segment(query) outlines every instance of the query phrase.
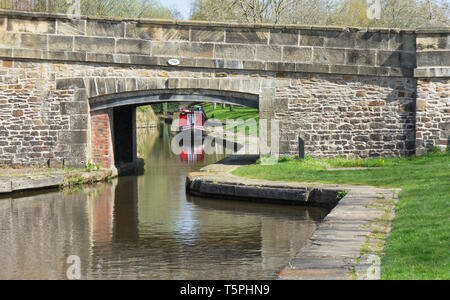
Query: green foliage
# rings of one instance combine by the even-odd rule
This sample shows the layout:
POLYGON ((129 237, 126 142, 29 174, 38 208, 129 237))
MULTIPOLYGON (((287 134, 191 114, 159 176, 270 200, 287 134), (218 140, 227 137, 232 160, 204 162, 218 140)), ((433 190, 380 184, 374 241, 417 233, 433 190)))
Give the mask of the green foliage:
POLYGON ((246 107, 240 107, 234 106, 231 111, 228 105, 224 108, 218 104, 215 110, 214 108, 214 104, 208 104, 210 103, 202 105, 209 119, 214 119, 223 121, 230 120, 238 120, 247 121, 254 120, 256 124, 256 128, 257 132, 250 132, 250 127, 243 123, 236 125, 223 126, 225 130, 235 132, 241 133, 245 133, 246 135, 259 136, 259 111, 260 110, 246 107))
POLYGON ((332 25, 366 27, 416 28, 430 20, 430 15, 435 20, 448 24, 450 17, 449 2, 444 0, 381 0, 381 14, 379 19, 375 18, 371 19, 368 16, 368 2, 364 0, 220 0, 197 0, 194 4, 191 17, 192 20, 224 21, 235 21, 245 23, 279 23, 313 25, 332 25))
MULTIPOLYGON (((333 160, 323 160, 308 158, 303 162, 295 161, 286 162, 271 166, 255 165, 242 167, 233 172, 234 175, 271 180, 308 182, 322 182, 338 184, 360 184, 373 186, 402 188, 399 201, 396 207, 396 216, 393 222, 393 229, 387 240, 384 257, 382 263, 382 279, 450 279, 450 258, 448 251, 450 244, 450 225, 448 221, 450 214, 449 196, 450 192, 450 151, 430 153, 419 157, 390 159, 386 158, 382 168, 376 167, 357 170, 327 170, 335 160, 335 165, 342 166, 341 159, 333 160)), ((370 165, 369 160, 363 160, 363 165, 370 165)))
POLYGON ((341 191, 343 192, 339 192, 336 198, 338 202, 339 201, 342 200, 348 193, 348 191, 341 191))
POLYGON ((100 165, 88 163, 87 162, 86 169, 87 172, 98 171, 100 170, 100 165))
MULTIPOLYGON (((160 2, 155 0, 80 0, 81 15, 84 15, 100 17, 110 17, 133 18, 150 18, 173 19, 174 15, 169 9, 160 4, 160 2)), ((51 5, 47 8, 43 5, 33 7, 34 10, 50 11, 60 13, 68 13, 73 2, 65 0, 53 0, 53 5, 51 5)), ((8 0, 5 2, 20 2, 15 0, 8 0)))

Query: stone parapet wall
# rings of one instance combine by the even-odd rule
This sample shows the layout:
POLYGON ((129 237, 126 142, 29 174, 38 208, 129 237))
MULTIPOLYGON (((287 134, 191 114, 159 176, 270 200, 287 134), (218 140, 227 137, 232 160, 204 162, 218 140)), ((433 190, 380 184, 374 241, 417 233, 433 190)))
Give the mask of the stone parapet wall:
POLYGON ((156 66, 167 66, 170 58, 180 59, 179 67, 295 72, 327 73, 332 74, 354 74, 376 76, 412 76, 416 63, 415 32, 411 30, 323 27, 292 25, 252 25, 179 21, 137 20, 102 20, 89 18, 71 19, 62 15, 50 15, 31 13, 22 13, 0 10, 0 57, 118 64, 156 66))
POLYGON ((358 77, 339 75, 316 75, 292 79, 291 84, 286 87, 278 88, 276 94, 277 102, 285 102, 286 109, 275 112, 275 117, 281 120, 281 130, 282 134, 281 151, 294 155, 298 153, 298 136, 304 140, 306 153, 311 156, 322 157, 334 157, 338 156, 353 157, 378 157, 409 156, 415 152, 415 80, 407 78, 358 77))

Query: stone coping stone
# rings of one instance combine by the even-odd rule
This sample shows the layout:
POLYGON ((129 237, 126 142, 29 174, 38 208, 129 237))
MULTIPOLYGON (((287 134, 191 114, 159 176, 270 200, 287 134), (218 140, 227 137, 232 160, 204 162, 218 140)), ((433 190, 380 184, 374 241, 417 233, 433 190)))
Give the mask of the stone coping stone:
POLYGON ((348 191, 347 195, 337 203, 328 215, 319 225, 304 247, 300 249, 285 268, 279 273, 279 279, 286 280, 342 280, 355 279, 359 280, 380 279, 380 272, 370 273, 373 269, 379 268, 386 238, 390 232, 392 220, 395 216, 394 209, 400 189, 385 189, 368 186, 340 185, 317 183, 279 182, 238 177, 230 173, 240 166, 253 163, 255 158, 232 156, 224 160, 204 168, 197 172, 189 174, 186 185, 187 190, 197 196, 205 195, 219 197, 223 194, 234 199, 252 193, 249 198, 256 200, 260 197, 273 197, 279 200, 287 199, 294 200, 301 199, 294 204, 311 204, 318 206, 325 203, 312 203, 307 201, 315 191, 325 192, 329 191, 334 194, 323 195, 326 204, 331 204, 330 199, 338 191, 348 191))
POLYGON ((42 170, 37 169, 35 170, 26 170, 26 173, 22 174, 17 174, 6 176, 0 176, 0 194, 5 194, 30 190, 36 190, 59 187, 65 187, 67 184, 67 180, 78 177, 82 179, 83 184, 86 184, 104 181, 105 179, 117 177, 117 170, 110 169, 89 172, 77 171, 73 171, 53 170, 46 174, 42 174, 42 170))
MULTIPOLYGON (((316 26, 308 25, 286 24, 250 24, 231 22, 190 21, 159 19, 145 19, 104 17, 82 16, 72 16, 74 15, 37 12, 13 11, 15 10, 0 9, 0 15, 5 16, 10 16, 20 18, 32 18, 72 20, 75 19, 80 20, 84 20, 120 22, 136 22, 144 24, 165 25, 212 27, 241 28, 270 29, 295 29, 308 30, 331 31, 352 31, 381 32, 404 33, 415 33, 417 30, 410 29, 388 28, 380 28, 333 26, 316 26)), ((442 27, 435 29, 439 32, 450 32, 450 28, 442 27)), ((421 31, 433 32, 433 28, 421 29, 421 31)))

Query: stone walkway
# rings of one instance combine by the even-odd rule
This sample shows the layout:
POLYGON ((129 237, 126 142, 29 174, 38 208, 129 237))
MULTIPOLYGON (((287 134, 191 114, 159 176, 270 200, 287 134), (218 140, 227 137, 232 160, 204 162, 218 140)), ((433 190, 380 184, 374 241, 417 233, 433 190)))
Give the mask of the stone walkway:
POLYGON ((331 212, 318 227, 304 248, 300 249, 298 253, 280 273, 279 279, 308 280, 325 279, 329 280, 362 279, 380 279, 380 267, 385 241, 391 229, 391 222, 394 217, 394 208, 398 198, 399 189, 383 189, 367 186, 339 185, 316 183, 282 182, 276 182, 265 180, 244 178, 232 175, 231 172, 240 166, 254 162, 254 157, 241 158, 233 156, 222 161, 204 168, 199 172, 189 174, 187 182, 187 190, 191 193, 198 195, 204 195, 221 197, 221 193, 234 198, 257 198, 262 195, 266 196, 277 197, 278 202, 283 201, 287 198, 300 199, 301 204, 322 206, 333 202, 331 196, 340 191, 346 191, 347 195, 339 201, 331 212), (321 202, 317 203, 312 195, 318 191, 322 192, 321 202), (291 191, 287 197, 285 191, 291 191), (278 192, 273 193, 274 189, 278 192))
POLYGON ((0 169, 0 195, 5 194, 30 190, 34 190, 47 188, 62 187, 73 185, 91 183, 103 181, 109 178, 116 177, 118 173, 111 170, 101 170, 89 172, 82 170, 71 170, 51 169, 38 168, 34 169, 0 169))

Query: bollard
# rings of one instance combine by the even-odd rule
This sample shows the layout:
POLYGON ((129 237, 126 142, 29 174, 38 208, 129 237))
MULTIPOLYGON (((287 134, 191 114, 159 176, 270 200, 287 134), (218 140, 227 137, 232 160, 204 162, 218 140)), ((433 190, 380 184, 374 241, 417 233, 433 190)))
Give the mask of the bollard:
POLYGON ((304 160, 305 158, 305 144, 303 139, 299 137, 299 158, 300 160, 304 160))

